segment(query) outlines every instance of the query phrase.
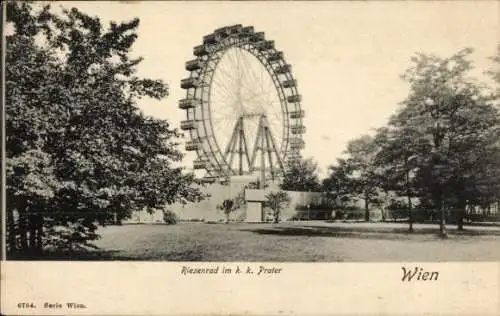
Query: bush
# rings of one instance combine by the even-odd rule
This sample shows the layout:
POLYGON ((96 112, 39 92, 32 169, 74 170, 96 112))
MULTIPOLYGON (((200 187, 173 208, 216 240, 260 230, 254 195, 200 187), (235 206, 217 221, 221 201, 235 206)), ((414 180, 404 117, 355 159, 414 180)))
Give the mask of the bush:
POLYGON ((309 204, 298 204, 295 206, 295 210, 300 211, 308 211, 309 209, 313 210, 330 211, 335 208, 333 207, 335 206, 330 203, 324 202, 323 203, 319 202, 313 202, 309 204))
POLYGON ((205 222, 205 219, 203 218, 189 218, 187 219, 181 219, 178 221, 183 222, 205 222))
POLYGON ((339 209, 335 210, 335 214, 334 219, 337 220, 363 220, 365 215, 365 211, 361 209, 354 209, 350 208, 348 209, 339 209))
POLYGON ((167 210, 163 212, 163 216, 164 222, 168 225, 173 225, 177 224, 178 220, 177 215, 173 212, 169 210, 167 210))

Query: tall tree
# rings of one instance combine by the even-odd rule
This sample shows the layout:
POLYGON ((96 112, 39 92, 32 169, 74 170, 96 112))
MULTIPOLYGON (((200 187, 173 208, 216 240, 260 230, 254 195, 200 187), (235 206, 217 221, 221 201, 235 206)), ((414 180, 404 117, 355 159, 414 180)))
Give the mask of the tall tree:
POLYGON ((102 224, 115 218, 121 219, 128 218, 134 210, 162 208, 168 203, 185 200, 194 201, 201 197, 199 191, 191 186, 194 176, 172 166, 172 162, 180 160, 182 156, 176 147, 179 134, 167 121, 145 116, 138 108, 138 101, 144 97, 163 99, 169 92, 163 81, 136 77, 136 70, 142 59, 130 57, 130 50, 137 37, 138 19, 122 23, 111 22, 108 29, 104 29, 99 18, 90 16, 74 8, 59 15, 52 12, 48 5, 42 9, 25 2, 9 2, 7 19, 14 25, 15 32, 7 38, 6 67, 7 159, 7 199, 10 223, 14 222, 16 213, 18 223, 9 228, 9 236, 13 236, 9 250, 41 250, 43 244, 72 249, 74 245, 81 246, 96 238, 96 223, 102 224))
POLYGON ((296 191, 318 191, 321 187, 318 174, 318 164, 310 158, 300 160, 289 165, 289 166, 285 172, 283 181, 281 187, 283 190, 296 191))
POLYGON ((266 200, 267 198, 266 204, 270 207, 273 212, 274 223, 278 223, 280 221, 281 211, 290 201, 290 198, 286 192, 282 191, 277 191, 279 192, 271 192, 266 195, 266 200))
POLYGON ((347 202, 349 202, 353 196, 352 196, 350 180, 349 176, 351 173, 350 167, 345 159, 341 158, 338 158, 336 164, 330 166, 329 168, 330 174, 322 181, 322 191, 326 193, 327 197, 334 202, 337 207, 344 208, 347 202))
POLYGON ((413 171, 418 165, 418 153, 425 149, 425 144, 419 137, 419 131, 410 126, 404 126, 400 128, 393 125, 397 123, 394 115, 388 126, 380 129, 377 134, 376 140, 380 148, 375 157, 375 164, 382 168, 381 186, 387 194, 395 193, 399 196, 405 196, 407 200, 409 232, 413 232, 413 207, 412 198, 418 196, 414 181, 413 171))
POLYGON ((493 63, 493 68, 486 71, 487 74, 490 75, 496 84, 496 98, 498 102, 500 99, 500 43, 498 44, 497 45, 497 51, 495 56, 490 57, 493 63))
MULTIPOLYGON (((398 155, 403 159, 410 153, 417 156, 419 163, 416 174, 422 194, 426 195, 440 212, 440 231, 442 236, 446 236, 445 217, 445 209, 458 209, 458 227, 462 228, 466 205, 475 200, 480 193, 477 189, 477 184, 485 181, 490 182, 496 179, 480 179, 481 175, 486 176, 486 170, 498 169, 498 162, 492 161, 491 157, 496 156, 497 141, 500 136, 498 110, 493 106, 489 97, 485 96, 484 87, 467 75, 473 67, 468 57, 472 53, 472 49, 465 49, 448 58, 443 58, 433 55, 417 54, 412 60, 413 65, 406 71, 403 77, 410 85, 410 92, 401 109, 391 120, 390 125, 394 128, 399 144, 406 143, 409 148, 408 153, 398 155), (415 142, 406 142, 405 137, 411 131, 415 142)), ((497 177, 494 173, 487 177, 497 177)))
POLYGON ((351 193, 356 195, 360 198, 364 200, 365 217, 365 221, 370 221, 370 205, 378 201, 379 191, 381 184, 381 179, 382 173, 380 168, 375 164, 375 160, 379 147, 373 136, 365 135, 353 140, 348 143, 345 153, 347 156, 346 162, 349 172, 346 183, 349 188, 351 193))

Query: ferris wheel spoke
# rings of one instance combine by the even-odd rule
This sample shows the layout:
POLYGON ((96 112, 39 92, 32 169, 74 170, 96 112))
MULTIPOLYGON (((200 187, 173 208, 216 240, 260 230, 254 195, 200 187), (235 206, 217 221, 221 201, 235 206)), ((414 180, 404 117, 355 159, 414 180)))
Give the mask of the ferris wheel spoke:
POLYGON ((238 48, 235 48, 235 55, 237 63, 237 71, 240 84, 244 77, 244 71, 245 67, 242 64, 242 58, 243 60, 242 54, 242 50, 238 48))
POLYGON ((279 107, 277 108, 281 109, 281 101, 277 93, 268 92, 266 96, 267 96, 267 101, 270 106, 279 107))
MULTIPOLYGON (((267 74, 267 69, 264 69, 264 67, 258 67, 261 70, 260 75, 256 75, 255 69, 256 67, 252 67, 248 59, 244 56, 242 56, 242 60, 245 65, 244 69, 246 69, 245 73, 247 78, 251 83, 244 85, 245 90, 247 90, 251 96, 246 99, 252 108, 252 112, 265 112, 265 108, 269 103, 270 95, 272 92, 276 95, 275 91, 270 91, 264 87, 269 88, 269 82, 264 82, 263 78, 265 77, 264 74, 267 74)), ((273 87, 275 85, 271 83, 273 87)))
POLYGON ((231 85, 233 85, 235 81, 232 74, 229 70, 225 69, 225 66, 219 66, 215 72, 214 77, 215 78, 219 78, 222 80, 227 81, 226 84, 227 85, 234 89, 235 87, 231 85))
POLYGON ((225 99, 231 100, 234 98, 234 94, 233 93, 227 85, 220 81, 216 78, 214 78, 213 83, 216 87, 216 89, 212 89, 220 96, 224 96, 225 99))
POLYGON ((247 103, 251 103, 250 104, 255 102, 260 103, 261 101, 261 96, 257 93, 252 93, 251 95, 245 96, 247 97, 243 100, 247 103))
POLYGON ((245 99, 250 99, 260 97, 259 93, 254 91, 247 87, 244 87, 244 89, 242 89, 243 94, 244 92, 245 99))
POLYGON ((213 100, 211 107, 211 117, 215 118, 222 117, 226 117, 230 116, 234 117, 236 114, 234 110, 234 106, 233 103, 229 102, 217 102, 217 100, 213 100))
POLYGON ((272 114, 271 117, 274 121, 275 120, 281 124, 282 121, 283 123, 283 117, 281 113, 277 114, 279 113, 270 113, 272 114))
POLYGON ((255 113, 255 109, 249 107, 249 97, 254 98, 258 97, 258 93, 255 89, 251 75, 249 71, 253 68, 249 64, 245 55, 242 49, 235 49, 236 54, 235 54, 238 61, 238 79, 238 90, 239 88, 238 96, 242 97, 241 101, 244 105, 245 109, 255 113))
POLYGON ((237 115, 237 112, 235 112, 235 102, 232 100, 213 100, 212 103, 213 107, 210 107, 216 112, 212 113, 212 117, 227 116, 233 116, 233 117, 237 115))
POLYGON ((264 98, 265 96, 267 100, 270 101, 274 99, 276 99, 277 95, 275 91, 266 91, 266 89, 262 89, 261 87, 261 94, 264 98), (274 93, 274 97, 273 95, 274 93))
POLYGON ((253 100, 247 103, 250 105, 248 107, 255 113, 265 114, 265 111, 263 111, 262 102, 261 100, 253 100))
POLYGON ((228 61, 229 61, 228 65, 229 69, 232 73, 232 78, 237 79, 238 77, 238 62, 236 57, 234 53, 236 49, 237 48, 231 48, 227 50, 224 56, 227 56, 228 61))
POLYGON ((260 85, 262 93, 268 96, 269 97, 269 101, 274 101, 278 96, 274 83, 267 75, 267 69, 265 73, 264 74, 264 69, 262 73, 261 71, 261 78, 260 85))
POLYGON ((259 100, 261 96, 257 93, 253 93, 253 94, 245 99, 245 101, 252 102, 256 101, 257 100, 258 102, 258 98, 259 100))
POLYGON ((211 119, 215 121, 217 120, 228 119, 233 119, 237 116, 232 110, 230 111, 226 110, 224 111, 219 109, 217 114, 211 115, 211 119))
POLYGON ((219 138, 224 139, 229 138, 232 133, 233 126, 234 121, 232 120, 225 120, 216 125, 214 125, 214 128, 217 128, 219 138))
POLYGON ((246 72, 251 83, 250 83, 253 87, 252 91, 257 91, 258 86, 257 84, 259 79, 256 73, 255 74, 255 70, 247 59, 244 59, 245 64, 246 62, 246 67, 247 71, 246 72))
POLYGON ((230 103, 218 102, 213 101, 211 107, 211 117, 213 118, 228 117, 234 117, 238 114, 236 112, 235 114, 234 105, 233 107, 230 103))
POLYGON ((268 101, 268 112, 274 113, 278 113, 280 114, 282 113, 281 102, 278 101, 276 97, 272 100, 268 101))
POLYGON ((214 86, 215 89, 214 89, 218 96, 222 96, 220 97, 228 102, 233 103, 234 103, 236 96, 235 95, 234 89, 226 83, 225 83, 218 78, 215 78, 213 82, 214 86))
POLYGON ((252 126, 249 130, 251 133, 253 137, 255 137, 258 131, 259 121, 261 119, 257 119, 255 118, 253 119, 249 119, 247 120, 248 124, 252 126))
POLYGON ((258 80, 259 78, 258 82, 261 89, 261 92, 264 93, 265 93, 264 85, 263 83, 264 79, 263 78, 264 70, 263 68, 265 67, 261 67, 260 69, 258 80))
POLYGON ((234 100, 230 98, 226 95, 213 94, 211 98, 211 109, 214 109, 218 111, 223 110, 220 112, 229 114, 230 113, 234 113, 234 100))
MULTIPOLYGON (((246 83, 242 85, 242 89, 246 92, 246 96, 245 101, 247 102, 251 102, 257 100, 257 99, 262 97, 262 96, 255 85, 255 81, 250 77, 252 77, 251 72, 247 71, 245 72, 247 81, 246 83)), ((254 111, 256 107, 254 107, 250 110, 254 111)), ((252 68, 249 68, 245 67, 245 68, 250 69, 252 68)))
POLYGON ((257 109, 258 111, 262 113, 266 113, 267 111, 266 109, 270 106, 269 101, 264 98, 261 96, 260 98, 248 100, 253 104, 253 108, 257 109))
POLYGON ((231 61, 227 65, 229 69, 227 70, 230 70, 232 75, 230 76, 234 79, 233 80, 237 82, 238 78, 238 65, 236 57, 234 55, 234 48, 231 48, 233 49, 228 50, 227 54, 228 58, 231 61))
POLYGON ((219 65, 216 71, 216 74, 219 74, 224 77, 225 80, 229 80, 232 84, 234 81, 234 76, 231 70, 227 69, 224 63, 219 63, 219 65))
POLYGON ((235 117, 235 112, 234 114, 233 106, 228 105, 219 103, 220 104, 215 104, 214 102, 214 106, 215 105, 217 110, 216 112, 211 114, 211 117, 215 119, 229 117, 235 117))
MULTIPOLYGON (((242 82, 242 88, 243 88, 247 91, 254 94, 260 94, 261 91, 260 91, 258 86, 256 86, 254 81, 251 81, 249 78, 248 82, 242 82)), ((245 77, 248 78, 248 77, 249 76, 245 77)), ((247 81, 246 79, 245 81, 247 81)))
POLYGON ((225 133, 220 133, 221 135, 221 137, 228 137, 232 128, 232 127, 234 120, 230 119, 221 120, 221 121, 217 123, 214 122, 214 127, 216 127, 218 131, 222 132, 223 131, 225 133))
POLYGON ((214 129, 215 129, 220 132, 214 134, 213 136, 220 142, 219 145, 223 145, 227 144, 228 139, 230 138, 233 133, 234 125, 234 121, 226 121, 220 123, 216 125, 214 125, 214 129))
POLYGON ((229 85, 231 88, 232 92, 236 91, 237 86, 236 88, 235 81, 236 83, 236 77, 233 71, 233 67, 229 67, 222 61, 220 61, 218 66, 216 74, 220 74, 223 78, 221 79, 228 81, 229 85))
POLYGON ((244 53, 243 49, 239 48, 241 49, 237 49, 238 53, 237 52, 238 59, 238 63, 240 67, 240 71, 242 76, 242 79, 248 78, 249 73, 249 69, 251 69, 251 67, 248 63, 248 59, 246 55, 246 53, 244 53))
POLYGON ((229 92, 225 87, 220 85, 219 83, 214 81, 213 84, 214 85, 216 89, 212 89, 212 98, 217 98, 215 99, 223 101, 222 100, 226 102, 231 102, 233 99, 232 95, 229 92))
POLYGON ((260 92, 255 90, 250 90, 247 86, 246 91, 248 91, 249 92, 247 98, 244 100, 252 104, 252 110, 256 110, 257 109, 261 111, 263 110, 262 105, 263 102, 265 102, 265 100, 260 92))
POLYGON ((270 126, 271 131, 275 138, 277 138, 281 140, 282 137, 283 125, 278 122, 274 120, 269 120, 270 126))
POLYGON ((240 53, 240 57, 243 64, 244 65, 243 70, 245 77, 249 79, 249 81, 248 83, 252 84, 254 83, 256 78, 255 77, 253 71, 254 68, 250 63, 247 57, 241 52, 240 53))
MULTIPOLYGON (((255 68, 257 67, 252 67, 252 63, 248 58, 244 58, 244 62, 248 70, 249 75, 252 77, 252 82, 257 82, 258 77, 255 71, 255 68)), ((257 60, 255 59, 252 60, 254 65, 257 64, 257 60)), ((258 67, 261 68, 263 67, 258 67)))
POLYGON ((270 127, 273 131, 280 130, 283 128, 283 123, 276 118, 271 117, 267 117, 270 127))
POLYGON ((235 82, 233 78, 225 69, 221 67, 221 68, 217 70, 219 71, 215 73, 213 81, 217 82, 222 86, 232 95, 236 89, 235 86, 235 82))

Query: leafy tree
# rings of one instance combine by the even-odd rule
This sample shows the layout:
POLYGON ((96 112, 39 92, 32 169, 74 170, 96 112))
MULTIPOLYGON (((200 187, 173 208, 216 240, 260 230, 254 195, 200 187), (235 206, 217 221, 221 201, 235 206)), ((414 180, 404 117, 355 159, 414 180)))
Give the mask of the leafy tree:
POLYGON ((379 167, 375 164, 375 160, 379 147, 373 136, 365 135, 357 139, 353 140, 348 144, 346 152, 345 152, 348 156, 345 163, 349 166, 348 170, 350 171, 347 178, 347 185, 349 188, 351 193, 364 200, 365 216, 365 221, 370 221, 370 215, 369 210, 370 204, 378 202, 378 198, 380 191, 382 173, 379 167))
POLYGON ((301 191, 305 192, 310 191, 319 191, 321 186, 318 175, 318 167, 317 163, 312 160, 312 158, 300 160, 289 165, 286 171, 285 170, 283 181, 281 185, 281 189, 285 190, 294 191, 301 191))
POLYGON ((164 222, 168 225, 173 225, 177 224, 178 220, 177 214, 172 211, 168 210, 163 210, 163 218, 164 222))
POLYGON ((401 162, 411 154, 415 156, 418 163, 415 180, 424 198, 429 198, 437 209, 441 211, 440 230, 442 236, 446 236, 445 221, 445 209, 458 208, 458 227, 462 230, 466 203, 476 203, 479 197, 484 195, 478 187, 478 183, 493 183, 498 181, 499 160, 494 159, 498 156, 498 146, 500 119, 498 111, 492 104, 492 99, 485 95, 483 86, 467 76, 473 66, 467 57, 472 53, 472 49, 465 49, 448 58, 442 58, 433 55, 417 54, 412 60, 413 65, 407 70, 403 77, 410 85, 410 92, 401 109, 391 120, 389 124, 393 129, 395 144, 406 144, 407 149, 395 154, 401 162), (413 138, 413 142, 408 141, 408 134, 413 138))
POLYGON ((405 126, 399 129, 393 126, 394 118, 392 119, 387 127, 379 129, 375 139, 381 148, 377 153, 375 159, 375 164, 381 168, 383 176, 381 178, 381 187, 385 192, 387 197, 391 193, 395 193, 399 196, 406 196, 409 222, 409 232, 413 232, 413 216, 412 197, 418 196, 419 194, 415 185, 412 171, 418 164, 418 153, 425 149, 425 143, 422 143, 419 137, 418 131, 414 130, 411 126, 405 126))
POLYGON ((333 200, 335 202, 336 208, 345 208, 347 202, 349 202, 352 197, 351 191, 351 187, 349 175, 351 174, 351 167, 345 159, 339 158, 336 164, 329 167, 330 172, 327 178, 323 180, 322 189, 326 194, 329 200, 333 200))
POLYGON ((282 191, 277 191, 279 192, 271 192, 266 195, 266 199, 267 199, 266 203, 273 211, 274 223, 278 223, 280 219, 281 211, 290 201, 290 199, 287 193, 282 191))
POLYGON ((224 213, 225 217, 225 223, 228 223, 229 221, 229 217, 231 212, 233 211, 234 201, 230 199, 227 199, 223 201, 222 205, 222 209, 224 213))
POLYGON ((497 54, 494 56, 490 58, 493 62, 494 64, 494 68, 492 69, 487 70, 487 74, 491 76, 491 77, 495 82, 497 86, 496 87, 496 96, 497 102, 500 98, 500 42, 497 46, 497 54))
POLYGON ((163 209, 166 203, 181 201, 194 201, 201 198, 199 191, 191 186, 194 180, 193 175, 173 167, 172 162, 182 159, 175 140, 180 134, 165 121, 145 116, 138 108, 138 100, 144 97, 163 99, 169 91, 163 81, 136 77, 136 70, 142 59, 130 57, 130 50, 137 37, 138 19, 122 23, 111 22, 108 29, 104 29, 98 17, 92 17, 74 8, 57 15, 47 6, 41 9, 27 2, 8 2, 7 19, 15 28, 15 32, 7 37, 6 66, 6 118, 7 193, 9 232, 9 251, 41 251, 47 244, 59 249, 85 245, 96 238, 96 224, 103 224, 115 218, 119 220, 130 217, 132 211, 145 209, 163 209))

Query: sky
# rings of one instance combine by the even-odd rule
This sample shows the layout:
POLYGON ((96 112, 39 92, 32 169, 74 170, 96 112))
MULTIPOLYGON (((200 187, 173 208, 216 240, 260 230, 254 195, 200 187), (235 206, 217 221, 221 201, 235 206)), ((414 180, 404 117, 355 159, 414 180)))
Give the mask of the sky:
MULTIPOLYGON (((180 88, 180 80, 190 75, 184 68, 185 62, 193 58, 192 51, 194 46, 201 44, 203 36, 220 27, 234 24, 251 25, 258 31, 265 32, 266 38, 274 40, 276 48, 283 51, 286 61, 291 64, 303 100, 302 105, 306 115, 304 121, 306 127, 304 157, 311 157, 318 162, 322 176, 343 152, 348 141, 385 124, 388 119, 408 93, 408 84, 399 79, 415 52, 433 53, 444 57, 449 56, 468 46, 476 50, 472 56, 476 69, 473 75, 486 80, 482 72, 493 65, 487 57, 494 55, 500 39, 500 1, 405 1, 267 2, 143 2, 83 2, 61 3, 65 6, 75 6, 92 15, 97 15, 104 21, 126 21, 136 17, 140 18, 139 36, 131 54, 145 58, 137 70, 140 76, 164 80, 170 87, 170 96, 163 100, 141 100, 140 107, 146 114, 169 120, 176 127, 185 117, 185 112, 178 108, 178 100, 184 98, 186 92, 180 88)), ((188 153, 182 163, 191 168, 195 154, 188 153)))

